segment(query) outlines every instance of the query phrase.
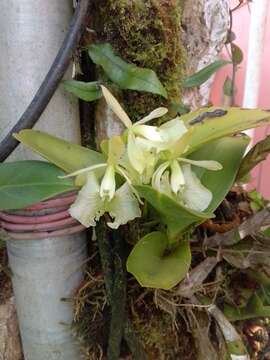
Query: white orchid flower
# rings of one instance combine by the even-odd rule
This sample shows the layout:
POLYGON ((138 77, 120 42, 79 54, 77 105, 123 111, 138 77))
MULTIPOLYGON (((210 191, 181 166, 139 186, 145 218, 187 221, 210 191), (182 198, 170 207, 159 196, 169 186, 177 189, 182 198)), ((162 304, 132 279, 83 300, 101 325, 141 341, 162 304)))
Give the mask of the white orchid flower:
POLYGON ((108 157, 106 163, 102 163, 81 169, 67 175, 60 177, 65 178, 77 176, 91 172, 101 168, 105 168, 105 172, 101 182, 100 191, 100 195, 103 199, 107 198, 111 201, 114 196, 116 188, 115 174, 118 173, 126 179, 127 182, 132 186, 128 175, 124 168, 120 167, 120 160, 123 155, 125 150, 125 146, 120 136, 115 136, 108 140, 108 157))
MULTIPOLYGON (((124 124, 128 131, 128 140, 127 151, 130 163, 139 174, 142 174, 148 166, 149 162, 148 163, 149 158, 146 155, 147 151, 149 154, 149 147, 154 150, 155 146, 154 143, 162 143, 164 140, 164 135, 157 126, 150 126, 144 124, 154 119, 161 117, 166 114, 168 110, 163 107, 158 108, 152 111, 150 114, 133 124, 129 117, 116 99, 105 86, 101 86, 102 92, 108 105, 124 124), (149 146, 142 146, 141 147, 142 143, 138 144, 138 139, 142 139, 140 138, 149 140, 149 146)), ((153 161, 151 158, 151 165, 153 161)), ((152 155, 155 153, 152 151, 152 155)))
POLYGON ((121 137, 115 136, 108 140, 108 155, 107 162, 95 165, 78 170, 70 174, 64 176, 61 178, 74 177, 81 177, 82 174, 86 175, 84 179, 83 186, 70 210, 70 214, 85 226, 95 226, 96 222, 105 212, 109 212, 112 217, 116 219, 113 223, 108 223, 109 227, 115 228, 140 215, 140 210, 138 202, 140 201, 138 194, 133 186, 126 169, 120 165, 120 160, 124 153, 125 147, 121 137), (116 189, 116 173, 118 173, 127 181, 117 191, 116 189), (101 168, 105 169, 100 185, 94 171, 101 168), (136 196, 134 198, 133 192, 136 196))
POLYGON ((187 149, 189 140, 192 134, 192 130, 188 130, 174 145, 172 145, 167 154, 167 158, 155 171, 152 177, 152 185, 155 189, 183 202, 189 208, 199 211, 205 210, 209 205, 212 199, 212 194, 206 187, 202 185, 200 181, 192 170, 190 165, 204 168, 208 170, 217 171, 222 169, 222 166, 219 162, 211 160, 202 160, 198 161, 185 158, 181 156, 187 149), (170 191, 168 191, 168 182, 170 186, 170 191), (164 185, 166 181, 166 186, 164 185))
POLYGON ((166 161, 159 166, 154 173, 152 179, 152 187, 160 192, 164 192, 168 195, 179 199, 184 202, 185 205, 190 208, 199 211, 203 211, 208 207, 212 199, 212 194, 206 187, 202 185, 200 181, 192 170, 190 165, 202 167, 208 170, 216 171, 222 169, 221 164, 215 161, 197 161, 179 157, 181 158, 166 161), (165 173, 170 185, 170 193, 168 190, 168 186, 166 186, 166 193, 164 190, 164 175, 165 173), (168 180, 168 169, 170 175, 168 180))
MULTIPOLYGON (((120 225, 124 225, 129 221, 141 216, 141 211, 137 199, 133 194, 127 182, 126 182, 118 189, 114 193, 113 197, 110 200, 110 195, 102 196, 101 186, 99 184, 96 175, 91 171, 87 173, 86 183, 80 191, 77 198, 69 210, 71 216, 77 220, 86 227, 95 226, 100 217, 107 211, 114 220, 113 222, 108 222, 107 225, 116 230, 120 225)), ((110 180, 108 174, 108 178, 104 181, 110 180)))

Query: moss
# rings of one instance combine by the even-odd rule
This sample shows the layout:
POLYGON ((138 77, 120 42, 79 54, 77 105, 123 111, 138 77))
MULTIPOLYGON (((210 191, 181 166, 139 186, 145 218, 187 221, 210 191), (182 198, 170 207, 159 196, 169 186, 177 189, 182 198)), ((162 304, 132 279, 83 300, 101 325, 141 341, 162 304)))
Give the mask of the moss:
POLYGON ((133 308, 132 319, 134 328, 143 345, 148 359, 173 359, 192 360, 197 358, 196 354, 195 345, 191 335, 187 331, 186 325, 181 317, 178 317, 175 323, 172 322, 171 316, 163 311, 156 308, 155 305, 148 303, 143 303, 144 310, 142 313, 142 304, 138 310, 133 308))
MULTIPOLYGON (((168 92, 170 101, 177 102, 181 99, 181 83, 184 64, 184 52, 181 43, 181 0, 100 0, 98 6, 95 11, 99 20, 98 29, 98 35, 99 39, 110 42, 114 48, 124 60, 132 62, 139 66, 149 68, 155 71, 168 92)), ((167 105, 167 101, 158 96, 150 94, 131 91, 125 91, 124 96, 125 107, 133 119, 160 105, 167 105)))

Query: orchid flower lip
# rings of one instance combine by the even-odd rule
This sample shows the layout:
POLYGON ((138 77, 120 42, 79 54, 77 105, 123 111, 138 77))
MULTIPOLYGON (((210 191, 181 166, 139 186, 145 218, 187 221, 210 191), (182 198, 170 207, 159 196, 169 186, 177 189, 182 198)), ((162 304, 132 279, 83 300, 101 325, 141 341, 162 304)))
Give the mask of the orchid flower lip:
POLYGON ((185 181, 183 173, 178 161, 177 160, 173 160, 170 165, 171 171, 171 179, 170 179, 172 191, 176 194, 178 193, 181 188, 181 187, 185 185, 185 181))
POLYGON ((107 168, 105 173, 101 182, 100 189, 100 194, 101 198, 104 198, 109 197, 110 202, 114 196, 116 188, 115 174, 115 170, 113 165, 109 165, 107 168))

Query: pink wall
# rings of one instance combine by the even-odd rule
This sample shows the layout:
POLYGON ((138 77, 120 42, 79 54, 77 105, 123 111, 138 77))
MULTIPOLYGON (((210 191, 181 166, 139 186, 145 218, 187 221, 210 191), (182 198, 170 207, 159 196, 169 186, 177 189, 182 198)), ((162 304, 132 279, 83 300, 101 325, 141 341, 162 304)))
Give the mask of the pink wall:
MULTIPOLYGON (((248 6, 244 6, 233 13, 233 31, 236 35, 235 43, 241 48, 244 54, 244 59, 240 66, 236 76, 236 85, 237 89, 236 98, 236 106, 242 106, 245 76, 246 62, 246 57, 248 45, 250 15, 248 6)), ((261 80, 259 102, 258 107, 264 109, 270 109, 270 6, 269 6, 266 32, 265 37, 265 44, 262 68, 261 71, 261 80)), ((264 196, 270 199, 270 157, 268 157, 267 161, 258 166, 252 174, 252 186, 263 193, 264 196)), ((217 73, 215 79, 212 89, 211 98, 211 102, 216 105, 220 105, 222 101, 222 87, 227 75, 231 76, 231 66, 229 65, 217 73)), ((265 135, 270 134, 270 126, 255 130, 253 142, 255 143, 265 137, 265 135)), ((227 53, 225 48, 222 52, 222 57, 227 58, 227 53)), ((234 0, 232 2, 232 7, 239 2, 234 0)))

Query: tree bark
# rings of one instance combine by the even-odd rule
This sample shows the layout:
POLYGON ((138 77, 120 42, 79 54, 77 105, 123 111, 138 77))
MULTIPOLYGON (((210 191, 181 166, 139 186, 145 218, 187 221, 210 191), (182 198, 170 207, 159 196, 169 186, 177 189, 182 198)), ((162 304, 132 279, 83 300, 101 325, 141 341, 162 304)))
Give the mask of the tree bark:
POLYGON ((17 321, 16 311, 14 303, 14 296, 8 298, 4 303, 0 305, 0 360, 22 360, 23 358, 21 347, 20 337, 19 332, 17 321))
MULTIPOLYGON (((183 6, 182 21, 182 25, 183 31, 182 40, 187 53, 187 74, 191 75, 216 60, 226 40, 230 22, 229 7, 229 0, 196 0, 194 1, 185 1, 183 6)), ((211 87, 213 81, 213 77, 197 89, 188 90, 184 92, 183 102, 195 109, 208 104, 211 87)))

